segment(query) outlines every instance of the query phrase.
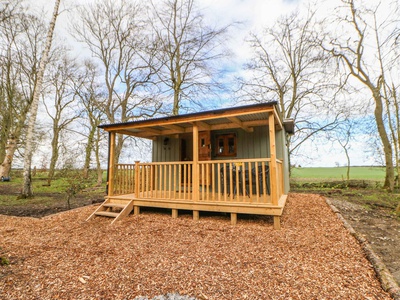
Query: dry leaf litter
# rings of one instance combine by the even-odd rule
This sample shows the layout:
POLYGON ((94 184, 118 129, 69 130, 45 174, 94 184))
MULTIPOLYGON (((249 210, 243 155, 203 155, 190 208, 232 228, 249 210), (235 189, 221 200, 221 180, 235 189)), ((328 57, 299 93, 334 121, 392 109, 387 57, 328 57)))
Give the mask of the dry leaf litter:
POLYGON ((322 197, 316 195, 290 194, 282 219, 282 230, 274 230, 272 217, 266 216, 248 216, 240 215, 236 226, 230 225, 229 215, 201 213, 200 221, 193 221, 189 212, 174 220, 167 212, 147 211, 138 216, 131 215, 113 225, 110 219, 98 217, 88 222, 84 221, 96 207, 90 206, 40 219, 0 216, 0 249, 8 258, 10 265, 0 267, 0 299, 174 299, 178 300, 205 299, 390 299, 389 295, 383 291, 370 263, 366 258, 360 246, 330 209, 322 197))

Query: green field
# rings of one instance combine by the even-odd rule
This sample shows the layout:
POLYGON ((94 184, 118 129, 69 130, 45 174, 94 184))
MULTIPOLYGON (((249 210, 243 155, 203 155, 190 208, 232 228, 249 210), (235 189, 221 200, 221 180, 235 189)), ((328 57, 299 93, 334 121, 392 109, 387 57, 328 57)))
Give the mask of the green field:
MULTIPOLYGON (((317 181, 322 180, 326 181, 333 180, 346 180, 347 176, 347 167, 324 167, 306 168, 300 167, 302 168, 292 168, 291 173, 291 178, 294 180, 300 180, 306 179, 309 181, 317 181)), ((385 175, 385 167, 370 167, 365 166, 361 167, 350 167, 350 180, 363 180, 380 181, 384 181, 385 175)))

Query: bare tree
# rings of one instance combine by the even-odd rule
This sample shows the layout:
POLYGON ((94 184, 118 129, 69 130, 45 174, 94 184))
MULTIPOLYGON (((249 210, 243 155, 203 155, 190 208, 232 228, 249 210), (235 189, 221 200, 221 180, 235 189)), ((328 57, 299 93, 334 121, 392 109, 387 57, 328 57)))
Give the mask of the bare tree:
POLYGON ((349 74, 353 78, 370 92, 375 105, 374 110, 374 117, 382 146, 385 160, 386 172, 384 188, 393 191, 394 185, 393 150, 389 132, 388 132, 386 120, 388 116, 385 112, 385 100, 389 96, 386 89, 388 82, 388 66, 394 62, 390 52, 386 52, 387 55, 382 55, 384 50, 393 38, 393 30, 387 36, 385 27, 388 26, 391 20, 387 19, 380 23, 377 21, 380 3, 374 3, 374 8, 370 9, 366 7, 357 8, 353 0, 342 0, 347 13, 345 17, 339 17, 338 24, 344 24, 340 37, 330 37, 323 43, 323 47, 334 57, 343 63, 349 74))
POLYGON ((48 70, 48 76, 47 80, 49 85, 45 94, 44 104, 46 111, 52 122, 51 156, 48 177, 48 184, 50 185, 55 173, 55 171, 59 156, 60 138, 63 131, 65 131, 70 124, 80 117, 80 112, 76 110, 76 99, 73 87, 78 67, 74 60, 69 57, 68 56, 64 49, 60 49, 58 56, 54 57, 52 62, 49 63, 48 70))
POLYGON ((316 25, 315 12, 308 10, 308 15, 303 19, 298 11, 279 19, 273 27, 264 29, 262 34, 252 34, 249 42, 253 50, 253 58, 247 65, 248 76, 239 80, 241 85, 240 96, 243 101, 258 102, 278 101, 282 119, 290 118, 294 119, 296 126, 296 135, 287 137, 289 155, 296 153, 304 142, 308 141, 320 133, 334 129, 341 118, 341 112, 335 109, 336 92, 340 85, 334 78, 334 73, 325 71, 329 64, 328 58, 321 50, 316 42, 317 33, 314 29, 316 25))
POLYGON ((27 132, 25 144, 24 165, 23 178, 24 179, 23 186, 21 194, 22 197, 28 197, 33 196, 33 193, 31 179, 32 141, 34 132, 35 124, 38 108, 39 103, 40 95, 42 88, 43 78, 47 63, 53 39, 53 35, 58 15, 59 8, 61 0, 55 0, 54 10, 52 16, 51 22, 48 30, 44 49, 41 57, 38 71, 36 84, 34 89, 32 102, 29 113, 29 119, 27 132))
MULTIPOLYGON (((107 93, 105 101, 101 103, 101 107, 110 123, 123 122, 147 116, 152 116, 160 107, 159 103, 153 101, 155 97, 148 94, 151 84, 151 79, 154 74, 153 62, 155 49, 150 42, 142 20, 143 12, 139 5, 132 3, 132 1, 124 0, 113 1, 109 0, 102 0, 79 10, 79 20, 73 23, 74 34, 77 40, 84 43, 89 49, 93 58, 101 64, 101 68, 107 93)), ((118 161, 124 141, 122 135, 118 135, 115 151, 116 162, 118 161)))
POLYGON ((3 20, 0 27, 1 34, 0 35, 1 42, 0 53, 0 102, 1 106, 0 115, 0 160, 2 164, 0 167, 0 172, 1 176, 8 177, 15 154, 21 144, 24 132, 23 130, 33 97, 33 91, 36 80, 40 52, 42 48, 42 43, 44 27, 40 19, 35 16, 24 13, 21 7, 14 8, 15 10, 14 14, 9 13, 9 17, 3 20), (5 148, 7 148, 7 156, 5 156, 5 148))
POLYGON ((219 86, 215 79, 217 72, 213 64, 227 54, 227 50, 222 47, 223 42, 226 41, 228 29, 230 25, 218 28, 208 25, 204 17, 196 6, 194 0, 166 0, 156 5, 152 1, 153 14, 151 22, 158 42, 158 49, 157 56, 163 67, 156 73, 163 84, 172 92, 173 96, 172 114, 177 116, 185 101, 187 106, 195 103, 195 98, 199 98, 201 92, 210 94, 211 91, 219 86))
POLYGON ((83 126, 86 127, 88 132, 86 136, 87 140, 85 148, 85 157, 83 169, 83 176, 86 180, 89 175, 89 170, 92 160, 92 153, 94 152, 95 156, 97 175, 97 183, 99 186, 102 182, 102 171, 100 161, 100 143, 102 136, 99 131, 98 127, 104 119, 104 112, 99 108, 101 103, 104 99, 104 94, 98 81, 98 71, 93 62, 86 60, 84 63, 83 69, 79 75, 78 79, 75 83, 75 92, 84 108, 82 115, 84 116, 84 122, 82 122, 83 126))

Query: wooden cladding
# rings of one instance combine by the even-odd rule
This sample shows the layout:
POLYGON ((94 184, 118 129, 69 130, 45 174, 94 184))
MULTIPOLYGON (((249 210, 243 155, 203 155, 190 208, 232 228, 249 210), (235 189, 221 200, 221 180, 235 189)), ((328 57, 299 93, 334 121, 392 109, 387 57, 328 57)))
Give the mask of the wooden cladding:
POLYGON ((270 167, 272 167, 271 159, 261 159, 222 160, 200 161, 196 164, 192 162, 165 162, 155 163, 117 164, 115 174, 113 195, 134 194, 136 198, 144 199, 175 200, 189 200, 195 202, 204 202, 221 203, 225 202, 258 204, 276 203, 283 192, 283 167, 281 161, 276 160, 276 178, 271 177, 270 167), (270 193, 275 190, 276 196, 270 193), (199 176, 194 176, 196 171, 199 176))

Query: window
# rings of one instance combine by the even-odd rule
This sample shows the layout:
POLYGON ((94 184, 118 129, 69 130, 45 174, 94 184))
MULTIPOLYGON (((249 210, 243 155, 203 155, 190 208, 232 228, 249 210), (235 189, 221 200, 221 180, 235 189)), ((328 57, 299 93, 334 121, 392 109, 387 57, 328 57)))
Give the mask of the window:
POLYGON ((217 144, 216 151, 216 156, 236 156, 237 154, 237 143, 236 134, 232 133, 228 134, 224 134, 218 135, 216 137, 216 146, 217 144))

